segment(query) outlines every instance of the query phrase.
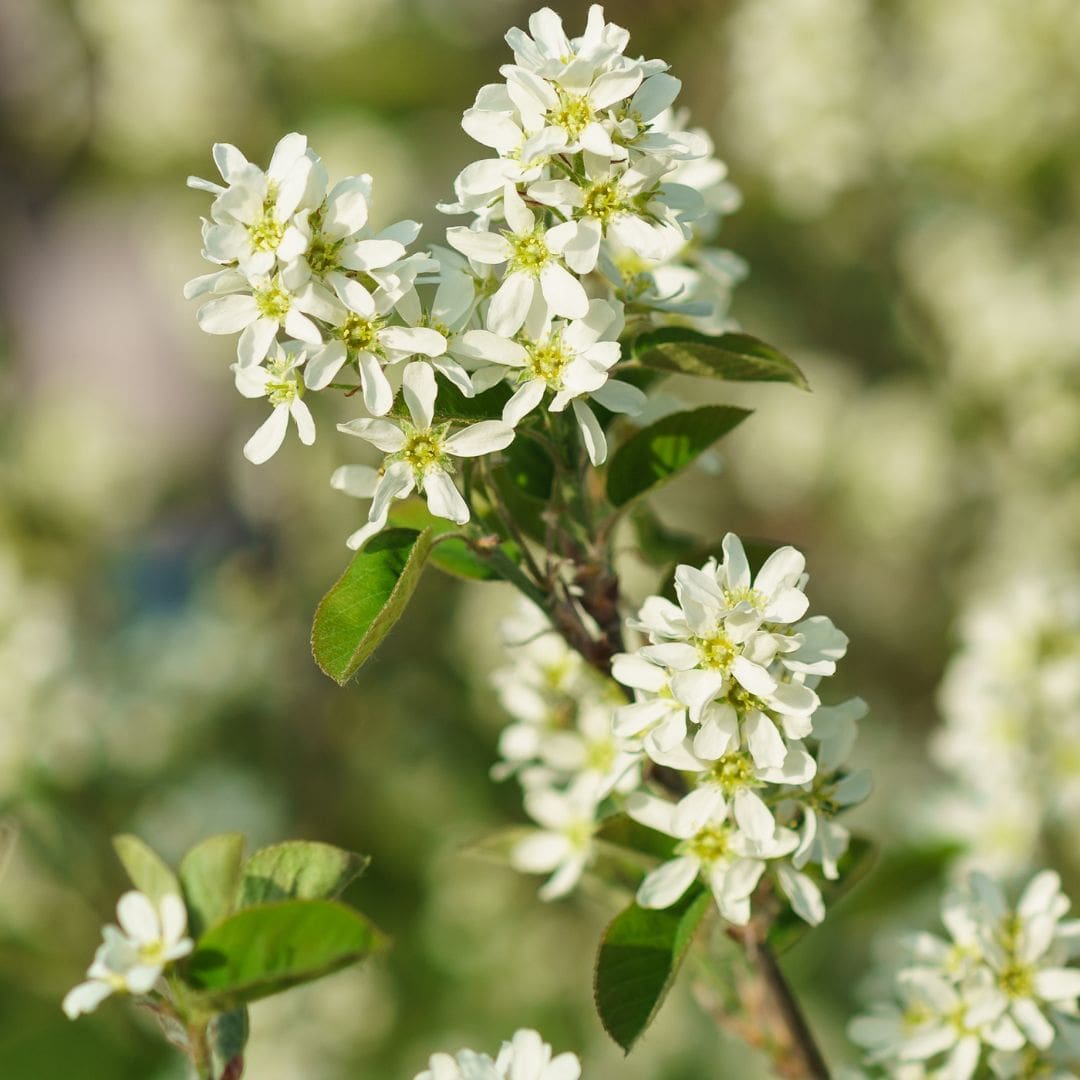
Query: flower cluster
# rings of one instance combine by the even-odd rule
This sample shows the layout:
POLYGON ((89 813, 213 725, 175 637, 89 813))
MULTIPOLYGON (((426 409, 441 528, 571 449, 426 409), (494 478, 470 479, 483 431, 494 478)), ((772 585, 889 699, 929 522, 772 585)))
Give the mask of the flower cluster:
POLYGON ((612 726, 613 711, 623 699, 618 687, 588 666, 579 653, 571 649, 538 609, 524 602, 519 614, 502 622, 503 641, 512 653, 511 663, 492 674, 501 704, 514 721, 502 730, 498 748, 503 759, 492 771, 497 780, 516 774, 524 789, 524 810, 541 827, 516 845, 510 858, 521 871, 552 874, 539 893, 546 900, 565 895, 575 887, 589 860, 602 805, 610 794, 626 794, 640 786, 642 753, 637 745, 616 735, 612 726))
POLYGON ((1001 872, 1025 871, 1039 852, 1040 842, 1050 839, 1050 847, 1071 842, 1080 799, 1080 772, 1075 751, 1080 732, 1080 590, 1073 581, 1030 577, 1016 581, 969 609, 962 623, 962 646, 947 670, 939 698, 945 724, 932 745, 936 759, 960 781, 962 797, 956 804, 973 806, 973 814, 951 814, 946 826, 963 835, 980 865, 1001 872))
POLYGON ((494 1061, 489 1055, 465 1049, 454 1055, 438 1053, 431 1056, 428 1068, 416 1076, 414 1080, 577 1080, 581 1075, 581 1067, 577 1056, 567 1051, 553 1057, 552 1049, 535 1030, 521 1029, 503 1044, 494 1061))
POLYGON ((600 5, 591 6, 584 35, 569 39, 557 14, 547 7, 530 16, 528 32, 514 27, 506 36, 515 60, 499 69, 505 82, 484 86, 462 120, 465 132, 498 155, 466 165, 455 181, 456 201, 439 206, 447 213, 475 215, 471 225, 447 229, 447 243, 467 259, 467 270, 489 294, 481 330, 463 335, 462 346, 476 365, 506 365, 517 388, 504 417, 514 424, 546 400, 549 412, 571 408, 593 463, 604 461, 606 446, 587 397, 612 411, 634 414, 644 406, 640 393, 609 375, 619 358, 618 338, 628 313, 646 317, 654 311, 709 318, 725 312, 731 286, 742 274, 741 264, 718 253, 696 252, 696 242, 737 201, 705 133, 681 129, 670 109, 681 87, 662 61, 627 57, 628 33, 605 19, 600 5))
MULTIPOLYGON (((315 423, 304 396, 334 386, 358 393, 369 416, 339 427, 390 454, 380 473, 364 466, 346 467, 333 477, 334 485, 353 494, 375 498, 369 525, 349 539, 357 547, 384 525, 389 502, 417 490, 426 493, 431 512, 463 523, 470 513, 450 479, 452 456, 473 456, 501 449, 513 439, 512 429, 498 421, 466 426, 451 434, 449 423, 433 423, 437 372, 467 397, 476 392, 468 373, 449 352, 448 338, 421 307, 417 283, 438 278, 439 264, 426 253, 407 253, 421 226, 406 220, 376 232, 368 224, 372 177, 347 177, 328 190, 327 172, 303 135, 293 133, 280 140, 265 172, 227 143, 214 146, 214 157, 224 184, 191 178, 188 183, 215 196, 203 228, 204 257, 221 268, 187 283, 185 296, 204 299, 197 316, 201 329, 214 334, 239 334, 234 372, 237 389, 247 397, 266 399, 272 411, 243 449, 249 461, 262 464, 281 448, 291 416, 303 444, 315 440, 315 423), (382 420, 393 408, 400 389, 407 411, 393 420, 382 420), (334 384, 348 373, 352 381, 334 384)), ((434 312, 451 301, 437 293, 434 312)))
POLYGON ((101 1002, 114 993, 126 993, 139 996, 151 994, 158 986, 163 972, 170 963, 189 954, 194 945, 186 935, 187 913, 183 901, 176 894, 166 894, 156 906, 145 894, 132 890, 122 896, 117 905, 118 927, 110 924, 103 929, 103 939, 87 972, 88 980, 74 987, 65 997, 62 1006, 69 1019, 94 1011, 101 1002))
POLYGON ((593 673, 537 618, 519 620, 513 629, 526 640, 513 667, 495 675, 504 705, 516 721, 503 732, 498 775, 517 770, 526 789, 525 809, 544 828, 516 847, 513 860, 520 869, 555 873, 543 890, 546 897, 563 895, 577 880, 592 854, 592 841, 603 818, 619 806, 640 823, 675 839, 674 856, 646 876, 636 896, 642 906, 663 908, 675 903, 699 877, 712 891, 722 915, 735 925, 748 922, 751 896, 768 867, 799 916, 816 925, 826 914, 820 888, 806 868, 815 863, 826 880, 836 879, 851 836, 834 815, 869 794, 869 775, 844 769, 865 704, 859 699, 823 706, 815 688, 845 654, 848 639, 824 616, 808 616, 803 557, 791 547, 776 550, 753 577, 741 541, 730 533, 723 541, 723 562, 679 567, 674 578, 678 603, 651 596, 629 626, 648 637, 640 649, 615 656, 612 673, 623 690, 593 673), (646 765, 679 777, 676 795, 647 778, 646 765))
POLYGON ((198 324, 211 334, 239 334, 234 372, 240 394, 266 400, 272 411, 243 449, 249 461, 263 463, 281 448, 291 418, 304 445, 315 441, 315 422, 304 395, 329 388, 358 392, 368 415, 337 426, 386 454, 382 466, 344 465, 331 479, 338 490, 372 501, 367 524, 348 539, 357 548, 386 525, 394 500, 423 492, 432 513, 464 525, 472 510, 454 482, 455 458, 481 457, 505 449, 530 414, 569 412, 592 464, 605 461, 608 441, 590 401, 615 414, 638 414, 646 402, 641 390, 616 376, 628 319, 684 318, 723 328, 730 289, 745 271, 735 256, 699 243, 738 201, 705 133, 683 129, 669 109, 681 86, 660 60, 631 59, 625 53, 629 35, 592 6, 584 35, 569 40, 557 15, 545 7, 507 35, 515 60, 501 69, 506 83, 483 87, 462 121, 467 132, 498 155, 467 166, 456 180, 457 201, 440 209, 475 215, 471 225, 446 229, 447 247, 408 254, 421 226, 406 220, 375 232, 368 223, 373 180, 367 175, 348 177, 331 188, 321 161, 298 132, 283 137, 264 171, 231 145, 217 144, 213 153, 223 184, 190 177, 189 184, 214 196, 203 230, 203 255, 219 269, 188 282, 185 295, 202 300, 198 324), (500 386, 509 390, 494 416, 452 430, 455 411, 440 408, 440 384, 467 398, 500 386))
POLYGON ((862 800, 869 792, 869 774, 842 769, 866 706, 857 698, 835 706, 823 706, 815 688, 845 654, 848 641, 826 616, 807 616, 805 558, 790 546, 774 551, 754 576, 739 538, 729 533, 723 541, 723 561, 710 560, 702 569, 681 564, 675 574, 676 603, 654 595, 646 601, 632 626, 647 637, 646 645, 615 657, 613 674, 636 699, 615 713, 615 733, 638 741, 653 764, 680 772, 690 788, 685 794, 645 790, 629 798, 626 810, 638 821, 678 840, 674 857, 647 876, 638 893, 638 903, 648 907, 670 907, 698 877, 708 884, 724 917, 739 925, 749 920, 751 896, 768 865, 775 870, 777 883, 802 918, 816 925, 826 913, 819 887, 803 869, 815 862, 827 880, 838 877, 837 862, 848 846, 849 831, 831 819, 838 810, 862 800))
POLYGON ((852 1021, 849 1031, 852 1040, 866 1049, 868 1065, 879 1067, 886 1075, 909 1080, 930 1077, 964 1080, 987 1073, 1000 1078, 1075 1076, 1080 1063, 1080 968, 1070 966, 1080 941, 1080 920, 1063 920, 1070 906, 1055 872, 1042 871, 1028 883, 1015 907, 1010 907, 1000 886, 985 875, 972 874, 964 888, 946 895, 941 912, 948 939, 924 932, 907 942, 908 963, 895 977, 898 1002, 878 1005, 871 1012, 852 1021))

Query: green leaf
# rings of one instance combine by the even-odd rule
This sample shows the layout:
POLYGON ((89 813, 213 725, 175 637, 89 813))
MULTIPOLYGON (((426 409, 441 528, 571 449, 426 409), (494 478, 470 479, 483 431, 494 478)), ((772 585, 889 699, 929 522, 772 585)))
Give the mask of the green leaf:
POLYGON ((338 902, 329 900, 287 900, 243 909, 209 930, 200 940, 185 969, 185 979, 200 995, 200 1004, 215 1011, 226 1011, 319 978, 365 958, 383 944, 383 937, 361 914, 338 902))
POLYGON ((689 554, 696 554, 703 544, 699 538, 670 529, 643 503, 639 503, 631 509, 629 516, 641 555, 654 566, 664 566, 672 562, 682 562, 689 554))
POLYGON ((227 833, 209 837, 196 845, 185 854, 179 866, 179 876, 188 913, 190 935, 197 940, 209 928, 231 914, 239 885, 245 840, 241 833, 227 833))
POLYGON ((354 558, 344 573, 323 599, 316 610, 311 639, 313 654, 322 671, 343 686, 371 655, 400 617, 417 586, 425 562, 431 550, 433 535, 432 530, 391 529, 378 534, 354 558))
MULTIPOLYGON (((808 865, 802 871, 813 879, 821 891, 827 911, 870 871, 876 857, 876 846, 870 841, 860 836, 853 836, 845 853, 838 863, 838 876, 836 880, 825 879, 817 865, 808 865)), ((801 940, 812 927, 786 904, 770 927, 766 939, 775 954, 780 955, 801 940)))
POLYGON ((719 438, 731 430, 750 414, 748 410, 731 406, 711 405, 668 416, 636 432, 616 450, 610 461, 607 478, 607 496, 614 506, 620 507, 656 487, 693 461, 719 438))
POLYGON ((244 865, 238 900, 239 907, 283 899, 333 899, 340 895, 350 882, 365 870, 371 859, 324 843, 303 841, 289 841, 258 849, 244 865))
POLYGON ((542 544, 546 540, 547 527, 542 517, 552 495, 555 472, 554 464, 545 450, 536 441, 520 434, 502 454, 502 463, 492 472, 494 482, 510 515, 525 534, 542 544))
POLYGON ((773 347, 751 336, 739 333, 710 336, 683 327, 667 327, 642 333, 631 345, 631 355, 645 367, 668 372, 720 378, 731 381, 787 382, 805 390, 809 385, 803 373, 791 359, 773 347))
MULTIPOLYGON (((443 540, 437 538, 460 527, 451 522, 431 514, 422 499, 407 499, 395 503, 389 514, 389 522, 392 526, 409 528, 419 531, 430 527, 435 539, 428 560, 443 572, 462 579, 484 581, 501 580, 501 576, 493 567, 491 562, 475 551, 465 540, 458 538, 443 540)), ((520 557, 519 549, 511 540, 498 545, 506 557, 517 563, 520 557)))
POLYGON ((158 905, 163 896, 170 894, 182 897, 182 892, 178 879, 167 863, 139 838, 130 834, 121 834, 113 837, 113 846, 134 887, 158 905))
MULTIPOLYGON (((504 382, 471 398, 466 397, 459 389, 441 376, 437 378, 438 390, 436 401, 436 418, 443 421, 447 420, 472 423, 487 420, 501 420, 503 408, 512 395, 512 390, 504 382)), ((408 417, 407 411, 403 414, 408 417)))
POLYGON ((671 986, 699 925, 713 903, 711 894, 700 886, 694 886, 676 905, 664 910, 643 909, 634 903, 617 916, 608 927, 601 942, 594 977, 595 1002, 603 1027, 627 1054, 653 1020, 671 986))
POLYGON ((610 816, 602 822, 595 835, 596 840, 604 842, 647 855, 663 861, 673 858, 677 840, 665 834, 641 824, 625 814, 620 813, 610 816))

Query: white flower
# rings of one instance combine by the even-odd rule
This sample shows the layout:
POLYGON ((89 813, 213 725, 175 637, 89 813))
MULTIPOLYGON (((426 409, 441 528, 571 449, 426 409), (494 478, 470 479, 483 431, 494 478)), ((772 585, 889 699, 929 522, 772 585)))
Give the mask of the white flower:
POLYGON ((618 166, 586 153, 584 157, 586 178, 584 184, 562 179, 542 180, 528 186, 530 198, 558 209, 567 220, 549 230, 549 241, 562 251, 568 266, 577 273, 589 273, 596 267, 602 239, 610 238, 614 243, 645 259, 661 262, 676 256, 691 236, 687 221, 703 212, 704 205, 696 206, 692 198, 683 199, 689 204, 688 209, 677 209, 661 197, 660 179, 670 166, 655 159, 644 159, 632 167, 618 166))
POLYGON ((546 226, 530 211, 514 187, 506 185, 503 197, 503 210, 508 228, 495 232, 456 226, 447 230, 447 241, 454 248, 476 262, 489 265, 506 265, 506 273, 490 304, 487 315, 487 327, 495 333, 505 337, 514 335, 525 321, 539 292, 553 314, 566 318, 581 319, 588 313, 588 298, 581 284, 566 268, 557 250, 548 244, 546 226))
POLYGON ((266 397, 272 407, 271 414, 244 446, 245 458, 255 464, 261 464, 274 455, 283 443, 290 415, 294 420, 300 440, 304 445, 311 445, 315 439, 315 425, 310 411, 303 399, 304 389, 299 370, 307 357, 301 344, 292 341, 289 348, 277 347, 275 355, 267 360, 265 366, 243 367, 238 364, 232 364, 237 390, 246 397, 253 398, 266 397))
POLYGON ((305 382, 309 389, 318 390, 328 386, 347 363, 354 366, 359 376, 365 406, 373 416, 384 416, 394 404, 394 390, 384 369, 418 354, 429 358, 442 357, 447 345, 444 335, 431 327, 395 324, 391 318, 397 301, 392 294, 380 288, 373 294, 354 280, 346 279, 338 284, 344 307, 333 311, 329 320, 332 324, 329 343, 312 353, 305 372, 305 382))
POLYGON ((551 1046, 543 1042, 541 1036, 533 1030, 523 1029, 516 1032, 509 1041, 504 1043, 495 1062, 488 1055, 465 1049, 452 1056, 445 1053, 436 1053, 430 1058, 428 1069, 418 1074, 413 1080, 579 1080, 581 1074, 580 1063, 574 1054, 566 1052, 553 1057, 551 1046))
POLYGON ((526 792, 524 802, 526 813, 543 828, 532 833, 516 845, 511 855, 511 861, 516 869, 531 873, 551 873, 551 877, 539 891, 540 899, 551 900, 566 895, 574 888, 588 863, 593 835, 597 827, 597 809, 604 796, 604 791, 594 775, 585 774, 577 778, 565 792, 550 788, 532 788, 526 792))
POLYGON ((267 355, 279 330, 283 330, 290 337, 315 345, 322 344, 322 333, 309 315, 325 318, 333 311, 327 308, 329 298, 310 282, 308 270, 302 263, 294 262, 272 277, 252 278, 250 283, 238 283, 237 288, 245 290, 212 297, 198 309, 197 318, 201 329, 210 334, 241 333, 237 348, 238 363, 245 367, 260 363, 267 355))
POLYGON ((605 339, 616 335, 622 323, 621 310, 605 300, 592 300, 584 318, 569 322, 544 320, 536 330, 528 323, 515 340, 484 330, 470 330, 463 335, 458 349, 461 355, 517 371, 518 388, 503 410, 503 421, 514 426, 540 404, 549 389, 553 395, 547 407, 552 412, 563 411, 570 403, 592 463, 601 464, 606 458, 606 438, 591 409, 579 398, 588 395, 613 412, 637 414, 645 405, 645 394, 629 384, 609 379, 609 369, 620 360, 619 342, 605 339))
POLYGON ((730 533, 723 540, 724 562, 718 566, 712 559, 700 570, 681 564, 675 574, 678 605, 657 596, 647 600, 633 625, 649 634, 650 643, 633 653, 615 657, 613 677, 636 691, 637 702, 620 711, 615 728, 622 735, 647 735, 646 752, 669 750, 684 738, 687 719, 701 728, 697 736, 708 746, 696 746, 702 756, 718 756, 731 734, 732 714, 714 707, 725 703, 743 718, 747 746, 759 768, 781 767, 788 751, 785 740, 799 740, 810 734, 812 714, 821 702, 804 678, 835 671, 835 656, 843 654, 847 641, 826 618, 811 619, 792 627, 806 612, 804 559, 794 548, 784 547, 771 554, 751 584, 749 565, 739 539, 730 533))
POLYGON ((483 421, 449 434, 449 424, 433 425, 437 387, 432 369, 426 364, 414 362, 407 365, 403 377, 403 394, 412 420, 360 419, 338 425, 338 430, 362 438, 389 455, 373 489, 369 490, 371 474, 339 469, 332 478, 331 485, 361 497, 372 497, 368 524, 349 537, 347 545, 356 550, 385 527, 392 499, 404 498, 415 489, 424 492, 430 512, 461 525, 470 519, 470 510, 451 479, 451 457, 477 457, 505 448, 514 439, 513 429, 499 421, 483 421))
POLYGON ((183 901, 174 894, 165 894, 157 906, 144 894, 132 890, 122 896, 116 908, 120 927, 106 926, 103 931, 104 942, 98 949, 88 972, 88 980, 73 988, 64 999, 62 1009, 70 1019, 94 1010, 106 997, 118 992, 143 995, 151 991, 167 965, 191 952, 194 943, 185 936, 187 914, 183 901))
POLYGON ((213 148, 213 158, 227 187, 189 176, 188 185, 216 194, 211 210, 212 220, 204 226, 204 258, 223 264, 237 263, 245 275, 256 278, 270 274, 277 260, 287 262, 302 254, 308 240, 291 220, 306 200, 314 207, 322 193, 311 202, 311 188, 317 160, 308 148, 306 136, 292 132, 279 140, 266 173, 249 162, 235 146, 218 143, 213 148))
POLYGON ((405 245, 415 240, 420 228, 415 221, 402 221, 381 233, 374 234, 367 227, 368 201, 372 196, 372 176, 348 176, 337 183, 318 207, 297 216, 296 227, 306 241, 299 256, 314 278, 324 281, 340 296, 343 283, 350 280, 356 287, 366 288, 354 275, 358 273, 373 274, 387 269, 405 257, 405 245))
POLYGON ((1052 1061, 1060 1044, 1070 1047, 1080 993, 1080 969, 1069 965, 1080 936, 1080 922, 1061 920, 1069 906, 1056 873, 1044 870, 1026 885, 1015 908, 1009 906, 999 885, 981 874, 971 874, 964 889, 947 894, 942 914, 951 942, 929 934, 918 934, 906 945, 915 964, 900 971, 896 985, 902 1008, 881 1003, 868 1015, 854 1019, 849 1029, 852 1039, 867 1048, 869 1062, 933 1062, 946 1055, 941 1075, 966 1080, 987 1060, 997 1076, 1014 1076, 1015 1052, 1052 1061))
POLYGON ((508 1080, 579 1080, 581 1068, 578 1058, 572 1052, 564 1052, 554 1056, 551 1046, 543 1041, 540 1035, 534 1030, 522 1029, 515 1032, 510 1041, 504 1042, 495 1063, 497 1073, 508 1080))
POLYGON ((627 812, 638 822, 681 841, 675 849, 676 857, 662 864, 647 875, 637 892, 637 903, 646 908, 667 908, 679 900, 694 881, 700 878, 709 886, 722 916, 734 925, 746 925, 750 916, 750 898, 765 869, 765 860, 789 854, 797 844, 797 836, 788 829, 776 829, 772 837, 764 841, 753 841, 729 816, 729 804, 721 800, 707 820, 701 821, 696 814, 680 813, 680 806, 640 791, 627 800, 627 812))

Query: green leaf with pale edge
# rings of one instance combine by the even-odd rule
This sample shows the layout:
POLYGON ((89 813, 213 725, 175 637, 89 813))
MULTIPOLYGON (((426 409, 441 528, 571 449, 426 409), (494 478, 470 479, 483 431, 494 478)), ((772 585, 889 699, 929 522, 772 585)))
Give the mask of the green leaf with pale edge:
MULTIPOLYGON (((817 865, 808 865, 801 871, 812 878, 821 891, 827 911, 870 871, 876 857, 876 846, 870 841, 860 836, 853 836, 845 853, 838 862, 838 876, 836 880, 825 879, 817 865)), ((779 955, 794 946, 812 927, 786 905, 770 927, 767 936, 767 942, 775 954, 779 955)))
MULTIPOLYGON (((434 542, 428 560, 440 570, 452 576, 467 580, 488 581, 501 579, 489 561, 479 554, 463 539, 456 538, 434 542)), ((437 517, 428 510, 422 499, 409 499, 395 502, 387 518, 392 526, 409 528, 420 531, 430 526, 435 538, 461 527, 452 522, 437 517)), ((498 545, 506 557, 517 563, 520 559, 520 550, 511 540, 498 545)))
POLYGON ((731 381, 786 382, 805 390, 809 385, 803 373, 791 359, 773 347, 749 335, 738 333, 710 336, 683 327, 666 327, 646 332, 636 338, 631 346, 631 355, 644 366, 655 370, 699 376, 716 377, 731 381))
POLYGON ((112 841, 114 849, 135 888, 157 904, 163 896, 170 894, 182 896, 180 884, 174 872, 156 852, 135 835, 121 834, 114 837, 112 841))
POLYGON ((604 1028, 627 1054, 653 1020, 672 984, 696 931, 713 902, 711 893, 695 884, 678 903, 664 910, 643 909, 634 903, 615 918, 605 931, 597 958, 594 980, 595 1005, 604 1028))
POLYGON ((319 978, 365 958, 383 944, 382 936, 363 915, 333 900, 288 900, 245 908, 217 925, 202 936, 183 973, 188 984, 198 992, 199 1004, 215 1011, 226 1011, 319 978))
POLYGON ((333 899, 340 895, 352 880, 364 871, 371 859, 324 843, 303 841, 288 841, 259 849, 244 864, 237 905, 243 908, 258 903, 288 899, 333 899))
POLYGON ((607 496, 614 506, 620 507, 664 482, 693 461, 719 438, 731 430, 750 414, 749 410, 731 406, 711 405, 668 416, 636 432, 614 452, 608 467, 607 496))
POLYGON ((625 814, 619 813, 606 818, 600 825, 595 835, 595 839, 637 852, 655 857, 663 861, 673 858, 677 840, 665 834, 641 824, 625 814))
POLYGON ((344 573, 322 600, 316 610, 311 639, 313 655, 322 671, 343 686, 372 654, 400 617, 417 586, 434 537, 432 530, 391 529, 376 535, 354 558, 344 573))
POLYGON ((235 1059, 242 1056, 248 1040, 250 1027, 248 1011, 245 1005, 236 1009, 216 1015, 210 1025, 210 1041, 218 1074, 222 1073, 235 1059))
POLYGON ((207 929, 231 914, 239 884, 245 844, 244 836, 239 833, 227 833, 208 837, 190 849, 182 858, 179 868, 179 877, 188 914, 189 932, 196 940, 207 929))

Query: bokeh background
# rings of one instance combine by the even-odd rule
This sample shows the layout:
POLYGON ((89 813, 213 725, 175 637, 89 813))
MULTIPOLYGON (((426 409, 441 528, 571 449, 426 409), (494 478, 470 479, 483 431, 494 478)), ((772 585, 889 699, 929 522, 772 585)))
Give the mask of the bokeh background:
MULTIPOLYGON (((588 897, 542 906, 532 882, 464 851, 470 841, 523 818, 516 790, 488 779, 502 717, 485 676, 500 661, 495 624, 513 603, 501 585, 464 586, 430 572, 407 618, 347 691, 320 676, 307 652, 310 611, 343 566, 359 509, 325 482, 351 449, 326 433, 256 469, 239 452, 263 410, 233 393, 228 340, 200 336, 180 287, 197 272, 202 194, 184 189, 186 174, 211 175, 210 143, 230 140, 261 161, 285 130, 305 131, 334 174, 374 173, 376 224, 415 216, 432 242, 447 223, 432 210, 464 163, 484 154, 459 131, 460 113, 509 56, 501 36, 531 5, 493 0, 6 0, 0 6, 0 405, 0 809, 20 835, 0 881, 0 1074, 7 1080, 173 1080, 183 1071, 148 1023, 117 1004, 69 1025, 58 1001, 81 975, 123 883, 108 837, 134 830, 171 857, 208 832, 243 829, 255 844, 301 835, 371 853, 374 865, 349 893, 396 941, 386 958, 254 1008, 252 1080, 412 1077, 435 1048, 489 1047, 526 1024, 583 1056, 586 1077, 673 1080, 764 1075, 760 1063, 712 1027, 682 991, 626 1062, 591 1015, 591 950, 610 909, 588 897)), ((1008 876, 1053 864, 1080 897, 1080 583, 1080 4, 1063 0, 620 0, 606 13, 632 31, 632 50, 671 61, 694 121, 708 128, 745 199, 721 238, 751 266, 732 308, 743 327, 787 349, 809 373, 813 394, 786 387, 721 387, 712 394, 759 410, 722 448, 721 468, 672 484, 658 504, 667 521, 711 539, 727 531, 791 541, 808 552, 812 601, 852 637, 838 689, 869 700, 857 760, 875 770, 876 792, 856 821, 883 849, 873 873, 785 961, 834 1062, 852 1059, 842 1032, 893 932, 933 922, 940 883, 975 862, 1008 876)), ((557 5, 577 33, 585 4, 557 5)))

